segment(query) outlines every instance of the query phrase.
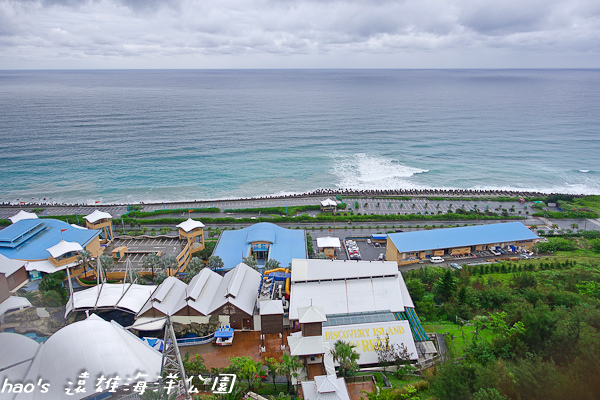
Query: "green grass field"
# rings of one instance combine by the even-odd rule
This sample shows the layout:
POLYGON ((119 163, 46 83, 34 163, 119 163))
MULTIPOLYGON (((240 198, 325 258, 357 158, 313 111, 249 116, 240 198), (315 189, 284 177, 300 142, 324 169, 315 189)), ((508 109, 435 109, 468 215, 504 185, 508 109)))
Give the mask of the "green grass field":
MULTIPOLYGON (((446 342, 450 351, 452 356, 457 357, 465 356, 467 347, 472 343, 474 335, 475 327, 473 326, 462 326, 449 322, 435 322, 437 323, 426 324, 422 325, 426 332, 435 332, 441 334, 446 334, 446 342)), ((484 329, 479 332, 479 338, 486 340, 490 340, 496 335, 489 329, 484 329)))

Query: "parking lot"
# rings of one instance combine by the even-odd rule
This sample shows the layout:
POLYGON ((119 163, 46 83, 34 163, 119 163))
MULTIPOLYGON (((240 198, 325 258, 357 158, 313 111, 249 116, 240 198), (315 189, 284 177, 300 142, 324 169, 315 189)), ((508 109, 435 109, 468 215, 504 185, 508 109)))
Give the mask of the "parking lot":
POLYGON ((152 253, 159 253, 162 255, 170 254, 176 256, 182 251, 181 242, 178 237, 167 238, 161 237, 155 238, 117 238, 112 241, 105 251, 105 254, 111 254, 113 249, 123 246, 128 248, 126 256, 121 258, 120 261, 115 262, 114 271, 118 271, 125 270, 127 260, 131 261, 132 265, 134 269, 140 271, 144 270, 142 267, 143 260, 146 255, 152 253))

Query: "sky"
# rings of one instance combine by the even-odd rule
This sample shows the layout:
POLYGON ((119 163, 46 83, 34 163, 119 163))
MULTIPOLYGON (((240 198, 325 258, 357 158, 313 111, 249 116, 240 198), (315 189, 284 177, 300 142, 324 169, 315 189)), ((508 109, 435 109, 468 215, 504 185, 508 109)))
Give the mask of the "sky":
POLYGON ((600 68, 600 0, 246 0, 0 0, 0 69, 145 69, 184 68, 188 69, 263 68, 600 68))

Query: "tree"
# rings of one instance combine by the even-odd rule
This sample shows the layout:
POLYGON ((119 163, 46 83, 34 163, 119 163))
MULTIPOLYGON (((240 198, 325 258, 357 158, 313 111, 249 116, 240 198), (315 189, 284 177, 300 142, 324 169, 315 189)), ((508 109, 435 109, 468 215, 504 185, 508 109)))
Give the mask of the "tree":
POLYGON ((166 254, 168 255, 164 255, 161 261, 161 268, 164 270, 168 271, 168 276, 171 276, 171 269, 174 268, 176 269, 178 265, 177 260, 175 256, 171 254, 166 254))
POLYGON ((256 270, 258 269, 258 264, 256 259, 251 255, 248 256, 243 258, 243 263, 256 270))
POLYGON ((84 269, 84 276, 87 276, 87 268, 88 268, 91 261, 92 256, 90 251, 86 250, 84 250, 79 253, 78 260, 83 267, 84 269))
POLYGON ((217 229, 211 229, 208 234, 209 238, 218 237, 220 236, 221 232, 222 232, 220 228, 215 228, 217 229))
POLYGON ((281 361, 278 365, 277 372, 278 374, 286 376, 287 380, 288 389, 288 393, 290 393, 290 385, 291 377, 293 376, 297 378, 300 374, 296 371, 304 366, 297 356, 292 356, 288 353, 284 352, 282 356, 281 361))
POLYGON ((575 231, 576 230, 578 230, 579 226, 577 223, 573 223, 569 226, 575 231))
POLYGON ((440 300, 445 301, 451 299, 456 290, 457 286, 456 280, 453 276, 452 272, 448 269, 444 271, 444 272, 441 278, 439 278, 435 286, 435 290, 437 295, 440 300))
POLYGON ((185 280, 187 283, 204 268, 204 264, 200 258, 196 257, 192 257, 192 258, 189 262, 186 268, 186 272, 187 274, 185 278, 185 280))
POLYGON ((104 255, 100 256, 100 261, 104 274, 105 277, 107 277, 107 274, 111 272, 114 267, 114 261, 112 257, 107 255, 104 255))
POLYGON ((271 375, 272 381, 274 386, 274 390, 276 390, 276 379, 277 373, 279 366, 279 362, 278 364, 277 360, 273 357, 269 358, 265 358, 266 363, 265 364, 268 370, 271 375))
POLYGON ((265 266, 266 269, 273 269, 280 268, 280 262, 274 259, 270 259, 266 261, 265 266))
POLYGON ((207 266, 213 271, 224 268, 224 264, 222 260, 219 256, 212 256, 208 258, 207 266))
POLYGON ((160 264, 161 262, 159 257, 155 253, 151 253, 144 256, 142 263, 142 267, 145 269, 151 269, 152 273, 152 277, 154 277, 154 269, 156 268, 160 268, 160 264))
POLYGON ((352 344, 339 340, 334 344, 334 348, 330 350, 330 354, 332 355, 334 360, 340 364, 340 370, 342 376, 346 376, 346 372, 354 371, 358 369, 357 361, 359 358, 359 354, 355 351, 356 345, 352 344))

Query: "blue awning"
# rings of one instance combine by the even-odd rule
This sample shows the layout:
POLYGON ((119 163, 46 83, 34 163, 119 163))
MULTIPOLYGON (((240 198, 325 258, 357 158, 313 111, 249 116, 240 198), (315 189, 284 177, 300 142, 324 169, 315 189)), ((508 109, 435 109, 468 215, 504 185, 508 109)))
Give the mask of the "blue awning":
POLYGON ((226 330, 222 330, 220 329, 215 332, 215 338, 229 338, 233 337, 234 331, 233 329, 226 330))

